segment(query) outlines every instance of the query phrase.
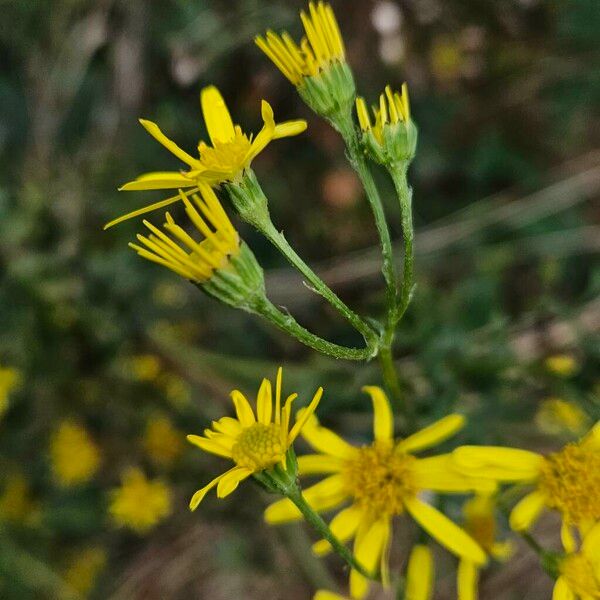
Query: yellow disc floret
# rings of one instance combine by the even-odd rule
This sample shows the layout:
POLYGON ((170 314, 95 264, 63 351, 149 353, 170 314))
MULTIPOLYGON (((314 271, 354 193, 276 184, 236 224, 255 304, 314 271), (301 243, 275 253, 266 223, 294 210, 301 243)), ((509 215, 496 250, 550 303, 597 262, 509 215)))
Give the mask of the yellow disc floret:
POLYGON ((390 516, 401 514, 404 510, 404 501, 416 494, 417 490, 413 480, 412 469, 416 459, 411 455, 395 451, 392 445, 377 442, 372 445, 360 448, 353 459, 348 462, 342 473, 348 490, 358 505, 366 509, 374 515, 381 516, 385 515, 390 516))
POLYGON ((547 505, 560 511, 568 523, 579 524, 597 521, 600 517, 600 451, 593 444, 587 444, 585 440, 579 443, 568 444, 559 452, 551 454, 546 457, 541 468, 539 487, 546 498, 547 505))
POLYGON ((237 465, 258 471, 274 465, 283 459, 286 449, 285 440, 282 440, 282 432, 281 427, 273 423, 269 424, 256 423, 249 427, 243 429, 232 448, 232 458, 237 465))

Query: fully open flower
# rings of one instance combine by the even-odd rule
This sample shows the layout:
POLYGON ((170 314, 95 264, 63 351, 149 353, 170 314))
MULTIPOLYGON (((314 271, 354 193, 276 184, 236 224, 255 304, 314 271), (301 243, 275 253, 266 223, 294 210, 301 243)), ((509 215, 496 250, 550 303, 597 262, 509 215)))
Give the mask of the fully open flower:
POLYGON ((588 532, 584 538, 579 551, 575 550, 574 546, 566 547, 567 555, 558 563, 559 576, 554 587, 553 600, 596 600, 600 598, 600 522, 597 522, 588 532))
MULTIPOLYGON (((141 175, 135 180, 125 184, 119 189, 128 191, 170 189, 188 189, 190 193, 197 191, 200 183, 206 183, 212 186, 228 181, 236 181, 250 165, 252 161, 272 140, 296 135, 306 130, 306 122, 302 120, 289 121, 275 124, 273 111, 269 103, 263 100, 261 110, 264 126, 255 137, 245 134, 239 125, 234 124, 224 100, 216 87, 210 86, 203 89, 201 93, 201 106, 211 145, 200 140, 198 147, 199 158, 193 157, 168 138, 155 123, 141 118, 140 122, 150 135, 187 165, 187 169, 183 171, 153 172, 141 175)), ((179 194, 122 216, 105 225, 105 229, 125 220, 162 208, 179 200, 179 194)))
POLYGON ((308 12, 301 11, 300 15, 305 31, 305 35, 298 45, 287 32, 278 34, 270 30, 263 36, 256 36, 256 43, 282 73, 297 89, 303 99, 315 112, 326 117, 332 117, 341 109, 346 110, 351 108, 355 94, 355 86, 352 74, 345 60, 345 52, 343 40, 334 14, 330 4, 323 2, 310 2, 308 12))
POLYGON ((576 526, 585 534, 600 518, 600 422, 598 422, 586 436, 576 443, 570 443, 557 452, 544 456, 533 452, 511 448, 466 446, 453 451, 453 461, 457 468, 467 475, 489 478, 499 482, 517 482, 534 485, 536 489, 523 498, 514 508, 510 517, 511 527, 518 531, 527 530, 533 525, 545 507, 559 511, 563 519, 563 538, 571 535, 570 526, 576 526))
POLYGON ((83 483, 87 481, 95 474, 99 467, 101 458, 99 448, 91 438, 85 427, 70 421, 62 421, 51 437, 49 450, 51 466, 54 477, 60 485, 67 487, 83 483))
MULTIPOLYGON (((407 512, 432 536, 452 552, 480 564, 487 560, 484 551, 467 533, 432 506, 420 498, 420 493, 427 490, 445 493, 462 493, 480 488, 480 482, 453 471, 447 454, 420 459, 414 456, 415 452, 427 449, 444 441, 463 427, 464 419, 461 415, 453 414, 402 440, 393 438, 393 414, 386 395, 380 387, 368 386, 363 389, 371 396, 374 408, 374 443, 360 447, 352 446, 332 431, 321 426, 315 416, 304 427, 302 434, 306 441, 319 453, 299 457, 298 466, 300 475, 329 474, 325 479, 304 491, 305 499, 315 511, 327 511, 349 502, 329 523, 333 533, 342 541, 354 540, 354 556, 369 571, 373 572, 379 563, 383 582, 388 580, 387 552, 390 545, 392 518, 407 512)), ((272 524, 300 519, 300 513, 290 501, 285 499, 271 505, 265 512, 265 519, 272 524)), ((353 598, 363 598, 368 590, 368 580, 353 569, 350 579, 350 590, 353 598)), ((324 554, 330 550, 329 542, 322 540, 315 544, 314 551, 318 554, 324 554)), ((481 482, 482 489, 491 489, 489 483, 481 482)))
POLYGON ((137 251, 140 256, 163 266, 196 283, 202 283, 210 280, 216 270, 225 268, 232 257, 240 252, 240 240, 237 232, 231 223, 213 190, 206 184, 200 184, 199 190, 202 195, 192 194, 190 200, 180 189, 180 198, 184 203, 187 216, 204 239, 199 242, 195 241, 183 228, 176 223, 171 215, 167 212, 163 231, 145 220, 144 223, 151 233, 147 236, 138 234, 137 238, 141 245, 130 243, 130 247, 137 251))
POLYGON ((190 510, 195 510, 208 492, 216 486, 218 498, 223 498, 232 493, 244 479, 280 464, 285 468, 287 452, 306 423, 313 414, 322 396, 323 389, 319 388, 308 406, 290 430, 291 407, 298 394, 290 394, 283 405, 281 401, 282 387, 282 368, 278 368, 275 389, 275 401, 273 406, 273 393, 271 381, 264 378, 258 390, 255 413, 246 397, 238 390, 231 391, 231 396, 236 412, 236 418, 224 417, 212 423, 212 429, 205 429, 204 436, 192 435, 187 436, 188 441, 207 452, 232 460, 236 465, 217 477, 194 494, 190 502, 190 510))

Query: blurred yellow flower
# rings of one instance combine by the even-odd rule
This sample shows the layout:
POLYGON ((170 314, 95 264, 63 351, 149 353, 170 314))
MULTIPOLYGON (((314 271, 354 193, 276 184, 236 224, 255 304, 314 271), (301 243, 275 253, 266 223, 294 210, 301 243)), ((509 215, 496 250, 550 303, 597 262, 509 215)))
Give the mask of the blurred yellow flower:
POLYGON ((109 512, 114 522, 119 526, 127 527, 139 534, 144 534, 152 529, 161 521, 171 513, 172 496, 170 488, 161 479, 149 480, 141 470, 136 468, 130 468, 123 474, 121 487, 112 490, 109 512))
POLYGON ((590 529, 584 537, 580 550, 576 551, 575 547, 569 541, 566 545, 567 555, 559 563, 559 576, 554 587, 553 600, 595 600, 600 598, 600 522, 596 522, 590 529))
POLYGON ((257 394, 256 415, 244 394, 238 390, 232 390, 231 396, 236 412, 236 418, 224 417, 212 423, 212 429, 204 429, 205 436, 187 435, 188 441, 206 452, 232 460, 235 466, 217 477, 194 494, 190 502, 190 509, 195 510, 208 492, 217 486, 217 497, 224 498, 233 492, 243 480, 254 474, 259 473, 279 463, 286 468, 286 453, 307 421, 314 412, 322 396, 323 388, 317 390, 311 402, 290 430, 291 408, 297 394, 290 394, 282 407, 282 367, 277 372, 275 387, 275 403, 273 407, 273 394, 271 380, 263 379, 257 394))
POLYGON ((79 551, 70 563, 64 573, 63 577, 68 586, 82 596, 87 597, 94 587, 97 579, 100 573, 105 567, 107 560, 107 553, 103 548, 97 547, 90 547, 79 551))
POLYGON ((184 407, 190 403, 192 396, 192 392, 190 384, 187 381, 176 375, 171 373, 164 373, 156 383, 163 389, 169 403, 178 408, 184 407))
POLYGON ((183 437, 178 430, 174 427, 169 419, 163 416, 155 416, 150 418, 147 422, 142 444, 147 455, 153 463, 159 466, 166 467, 170 466, 181 454, 183 450, 183 437))
POLYGON ((413 547, 410 555, 407 570, 405 600, 430 600, 433 594, 434 568, 433 557, 431 551, 428 546, 422 544, 418 544, 413 547))
MULTIPOLYGON (((264 124, 260 132, 254 137, 243 132, 240 126, 234 124, 226 104, 217 87, 210 86, 203 89, 201 93, 201 107, 212 146, 200 141, 198 145, 199 158, 194 158, 165 136, 157 125, 151 121, 140 119, 140 123, 148 132, 154 138, 189 167, 188 171, 153 172, 141 175, 135 180, 125 184, 119 189, 129 191, 171 189, 187 189, 189 193, 197 192, 201 183, 217 185, 223 182, 237 180, 250 165, 252 161, 272 140, 298 135, 307 128, 304 120, 289 121, 275 124, 273 111, 268 102, 262 100, 261 111, 264 124)), ((149 212, 179 201, 180 195, 175 196, 124 215, 105 225, 105 229, 123 221, 149 212)))
POLYGON ((523 498, 512 511, 509 523, 514 530, 521 531, 529 529, 535 522, 545 507, 559 511, 563 520, 563 540, 572 536, 571 527, 576 525, 583 533, 600 519, 600 422, 597 422, 590 432, 578 442, 568 444, 559 451, 545 456, 529 451, 501 447, 467 446, 458 448, 452 453, 455 466, 466 474, 486 478, 500 482, 518 482, 535 485, 535 490, 523 498))
POLYGON ((165 267, 187 279, 197 283, 205 282, 211 279, 215 270, 227 268, 231 258, 240 252, 240 238, 221 205, 214 191, 208 185, 202 184, 198 187, 202 195, 192 194, 193 206, 188 197, 180 191, 180 196, 190 221, 204 238, 198 243, 167 213, 163 231, 144 219, 144 224, 151 233, 147 236, 137 234, 137 239, 142 245, 132 243, 128 244, 140 256, 165 267))
POLYGON ((161 364, 160 360, 157 356, 150 354, 139 354, 131 357, 128 362, 129 369, 133 378, 141 382, 150 382, 156 379, 159 375, 161 371, 161 364))
POLYGON ((40 517, 39 506, 35 503, 31 497, 31 492, 29 483, 22 473, 13 473, 7 476, 4 487, 0 496, 0 520, 23 524, 34 524, 40 517))
POLYGON ((544 363, 547 370, 553 374, 561 377, 568 378, 575 374, 579 370, 579 365, 576 359, 572 355, 566 354, 556 354, 546 358, 544 363))
MULTIPOLYGON (((351 505, 341 510, 330 523, 331 531, 343 542, 354 539, 354 554, 357 561, 372 573, 379 563, 383 583, 388 581, 387 555, 390 546, 392 518, 407 511, 417 523, 441 544, 458 556, 467 558, 478 564, 486 563, 485 551, 465 531, 420 497, 424 490, 445 493, 458 493, 476 490, 494 490, 494 484, 470 478, 452 470, 449 454, 418 459, 413 453, 431 448, 457 433, 464 426, 464 416, 453 414, 402 440, 393 439, 393 415, 388 399, 381 388, 373 386, 363 388, 371 397, 374 409, 374 443, 358 448, 349 444, 332 431, 321 426, 314 415, 306 424, 302 433, 305 440, 320 453, 298 457, 299 475, 329 474, 326 478, 303 492, 306 501, 317 512, 331 510, 350 500, 351 505)), ((275 524, 300 519, 300 512, 288 498, 270 505, 264 514, 267 522, 275 524)), ((350 591, 353 598, 364 598, 369 588, 368 579, 353 569, 350 578, 350 591)), ((321 540, 312 547, 319 556, 332 549, 327 541, 321 540)))
MULTIPOLYGON (((479 494, 466 501, 463 506, 464 524, 465 530, 477 541, 487 554, 498 560, 503 561, 507 560, 513 554, 513 546, 509 541, 501 542, 496 540, 497 527, 496 518, 496 502, 494 496, 489 494, 479 494)), ((479 566, 468 560, 462 559, 459 564, 457 578, 458 600, 477 600, 478 593, 479 566)))
POLYGON ((570 434, 581 435, 590 427, 590 419, 584 411, 575 403, 558 398, 549 398, 541 402, 535 417, 536 424, 543 432, 551 434, 572 433, 570 434))
POLYGON ((302 85, 304 78, 317 76, 321 72, 329 69, 333 64, 345 62, 345 52, 343 40, 335 16, 331 7, 328 3, 320 2, 316 3, 310 2, 308 14, 301 10, 300 15, 306 34, 298 45, 287 32, 279 35, 270 30, 263 36, 258 35, 255 39, 257 45, 271 60, 288 80, 296 87, 302 85))
POLYGON ((86 429, 80 425, 68 420, 61 423, 51 437, 49 450, 51 466, 54 476, 58 483, 63 486, 72 486, 88 481, 96 472, 100 463, 100 451, 89 435, 86 429))
POLYGON ((313 595, 313 600, 348 600, 347 597, 341 595, 327 590, 319 590, 313 595))
POLYGON ((0 367, 0 417, 5 413, 9 405, 9 397, 12 391, 20 384, 21 378, 21 373, 18 369, 10 367, 0 367))

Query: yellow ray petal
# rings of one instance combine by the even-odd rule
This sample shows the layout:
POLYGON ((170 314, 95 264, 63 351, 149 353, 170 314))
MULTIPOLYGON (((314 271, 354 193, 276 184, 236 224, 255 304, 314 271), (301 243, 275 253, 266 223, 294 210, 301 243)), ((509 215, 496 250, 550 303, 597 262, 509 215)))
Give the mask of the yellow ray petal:
POLYGON ((275 127, 273 135, 273 139, 279 139, 285 137, 290 137, 298 135, 305 131, 307 128, 307 122, 304 120, 290 120, 275 125, 275 127))
POLYGON ((457 433, 465 425, 465 419, 463 415, 457 414, 451 414, 427 427, 410 436, 398 443, 397 448, 404 452, 415 452, 423 450, 439 444, 457 433))
POLYGON ((422 459, 417 459, 413 466, 414 482, 417 488, 433 491, 450 493, 473 492, 483 492, 492 493, 497 487, 495 482, 488 479, 468 477, 454 469, 451 453, 422 459))
POLYGON ((540 491, 534 491, 523 498, 512 510, 509 519, 511 528, 516 531, 524 531, 530 528, 538 518, 542 511, 545 505, 545 497, 540 491))
POLYGON ((576 600, 576 595, 570 588, 565 578, 561 576, 557 580, 553 590, 552 600, 576 600))
MULTIPOLYGON (((335 507, 342 503, 347 497, 343 478, 339 475, 333 475, 310 487, 304 491, 304 496, 306 500, 313 509, 317 511, 324 511, 335 507)), ((292 502, 288 499, 284 499, 271 504, 265 511, 264 515, 265 519, 268 523, 275 524, 298 520, 302 518, 301 514, 292 502)))
POLYGON ((478 584, 479 570, 477 566, 471 561, 463 559, 459 563, 457 575, 457 582, 458 600, 477 600, 478 596, 478 584))
POLYGON ((462 446, 454 450, 452 454, 456 466, 462 471, 470 475, 484 477, 501 481, 531 481, 537 477, 544 458, 535 453, 524 450, 501 447, 462 446))
POLYGON ((345 597, 330 591, 326 590, 319 590, 313 595, 313 600, 349 600, 345 597))
MULTIPOLYGON (((385 517, 376 521, 357 536, 354 545, 354 557, 367 571, 374 572, 378 564, 385 545, 390 534, 390 519, 385 517)), ((361 599, 365 597, 369 588, 369 582, 365 577, 353 569, 350 576, 350 590, 353 598, 361 599)))
POLYGON ((195 186, 195 182, 191 179, 177 172, 151 172, 140 175, 136 179, 125 184, 119 188, 119 191, 140 191, 149 190, 170 189, 185 188, 195 186))
POLYGON ((212 426, 215 431, 231 436, 237 436, 241 431, 242 427, 239 421, 231 417, 221 417, 218 421, 213 421, 212 426))
POLYGON ((374 437, 376 441, 389 442, 393 441, 393 435, 394 423, 392 410, 388 399, 385 393, 380 387, 374 386, 364 386, 362 390, 370 395, 372 400, 374 412, 374 419, 373 423, 374 431, 374 437))
POLYGON ((266 425, 270 424, 272 415, 272 393, 271 382, 265 378, 262 382, 259 389, 257 397, 257 418, 259 422, 266 425))
POLYGON ((298 471, 301 476, 339 472, 342 468, 344 464, 343 460, 337 457, 318 454, 302 455, 298 457, 298 471))
POLYGON ((412 498, 405 501, 406 508, 411 515, 421 526, 426 531, 442 545, 456 555, 473 561, 478 564, 486 564, 486 554, 475 540, 462 529, 435 508, 416 498, 412 498))
POLYGON ((309 419, 302 429, 302 437, 316 450, 325 454, 342 458, 350 458, 357 453, 357 449, 349 444, 335 433, 328 429, 320 425, 316 417, 309 419))
POLYGON ((181 160, 193 168, 198 168, 200 165, 200 161, 194 158, 182 149, 165 135, 155 123, 151 121, 143 119, 139 119, 140 124, 145 128, 147 132, 166 148, 181 160))
POLYGON ((582 543, 582 551, 589 560, 598 562, 600 568, 600 522, 597 522, 586 534, 582 543))
POLYGON ((252 470, 244 467, 236 467, 225 474, 218 483, 217 490, 217 498, 224 498, 237 489, 239 483, 248 477, 252 474, 252 470))
POLYGON ((233 122, 225 102, 218 89, 214 86, 208 86, 201 91, 201 107, 207 129, 211 140, 214 146, 216 141, 227 142, 231 140, 235 137, 235 131, 233 122))
POLYGON ((198 506, 204 498, 207 493, 218 484, 221 479, 231 471, 231 470, 220 475, 214 479, 208 484, 199 490, 195 492, 191 499, 189 504, 190 510, 195 511, 198 506))
POLYGON ((419 544, 414 546, 411 552, 407 569, 405 600, 430 600, 433 591, 434 569, 434 564, 431 551, 427 545, 419 544))
POLYGON ((238 390, 233 390, 230 394, 235 407, 237 417, 243 427, 247 427, 256 422, 255 416, 250 404, 242 392, 238 390))
POLYGON ((261 108, 262 115, 264 122, 264 126, 254 139, 248 152, 248 154, 245 160, 246 164, 250 162, 274 139, 275 125, 273 111, 269 103, 263 100, 261 108))
POLYGON ((323 394, 323 389, 321 386, 315 393, 308 407, 301 410, 296 417, 296 421, 288 436, 288 444, 292 444, 305 425, 313 416, 323 394))
MULTIPOLYGON (((329 526, 335 537, 342 542, 347 542, 353 537, 357 530, 364 512, 354 505, 339 512, 331 521, 329 526)), ((327 540, 323 539, 313 544, 312 549, 316 555, 321 556, 328 554, 333 549, 327 540)))
POLYGON ((227 458, 231 458, 231 448, 229 448, 215 440, 206 438, 196 435, 189 435, 185 437, 189 442, 207 452, 227 458))

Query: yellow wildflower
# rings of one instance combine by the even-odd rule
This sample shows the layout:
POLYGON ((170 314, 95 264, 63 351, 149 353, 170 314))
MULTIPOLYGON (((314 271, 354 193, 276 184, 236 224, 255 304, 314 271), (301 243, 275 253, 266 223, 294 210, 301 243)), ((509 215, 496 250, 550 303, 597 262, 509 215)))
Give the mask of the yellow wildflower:
POLYGON ((298 394, 288 396, 283 406, 281 401, 282 383, 282 367, 277 370, 275 389, 275 404, 273 408, 272 387, 270 380, 264 378, 258 390, 256 405, 256 416, 246 397, 238 390, 232 390, 231 395, 237 418, 224 417, 212 423, 212 429, 205 429, 205 436, 191 435, 187 436, 188 441, 206 452, 232 460, 235 466, 217 477, 194 494, 190 502, 190 509, 195 510, 209 490, 217 486, 217 497, 223 498, 232 493, 244 479, 270 468, 279 463, 285 468, 286 464, 286 454, 303 427, 315 410, 322 396, 323 389, 319 387, 308 407, 290 430, 291 406, 298 394))
POLYGON ((21 374, 19 370, 11 367, 0 367, 0 417, 5 413, 8 408, 8 402, 10 393, 20 384, 21 378, 21 374))
POLYGON ((160 360, 157 356, 150 354, 140 354, 131 357, 129 360, 129 368, 134 379, 141 382, 150 382, 155 380, 159 375, 161 371, 161 364, 160 360))
POLYGON ((590 419, 582 409, 573 402, 568 401, 558 398, 548 398, 542 402, 535 416, 535 421, 540 430, 552 434, 569 433, 579 435, 583 434, 590 426, 590 419))
POLYGON ((345 52, 343 40, 333 10, 329 4, 322 2, 315 3, 310 2, 308 14, 301 10, 300 15, 306 34, 298 45, 287 32, 279 35, 270 30, 264 36, 257 36, 255 42, 272 61, 287 79, 296 87, 301 85, 305 77, 315 77, 321 72, 327 70, 333 65, 345 62, 345 52))
MULTIPOLYGON (((354 539, 354 553, 356 561, 372 572, 379 562, 383 582, 388 580, 387 552, 390 544, 392 518, 407 511, 419 525, 452 552, 480 564, 486 561, 485 552, 468 534, 432 506, 418 497, 426 490, 445 493, 459 493, 479 489, 480 482, 451 470, 450 455, 442 455, 419 459, 413 454, 443 442, 463 427, 464 419, 461 415, 453 414, 402 440, 393 438, 393 414, 388 400, 382 389, 374 386, 362 388, 371 396, 374 409, 374 443, 358 448, 349 444, 332 431, 321 426, 315 416, 304 427, 302 434, 306 441, 319 453, 299 457, 298 466, 300 475, 329 474, 326 478, 303 492, 306 501, 317 512, 333 509, 350 500, 351 505, 338 513, 330 523, 331 530, 342 542, 354 539)), ((269 506, 264 514, 268 523, 282 523, 300 518, 300 513, 290 500, 284 499, 269 506)), ((363 598, 368 590, 368 580, 353 569, 349 580, 352 598, 363 598)), ((319 556, 331 550, 329 543, 322 539, 312 547, 319 556)), ((481 482, 482 490, 494 489, 486 482, 481 482)))
POLYGON ((559 511, 563 520, 563 538, 571 536, 570 526, 577 526, 583 533, 600 519, 600 422, 598 422, 587 435, 578 442, 568 444, 559 451, 545 456, 533 452, 511 448, 466 446, 453 451, 454 463, 464 473, 472 476, 486 477, 499 482, 518 482, 535 485, 535 490, 523 498, 514 508, 510 517, 511 527, 518 531, 530 529, 545 507, 559 511))
POLYGON ((576 360, 572 355, 566 354, 558 354, 547 357, 544 363, 548 371, 560 377, 568 378, 575 374, 578 370, 579 366, 576 360))
POLYGON ((71 421, 63 421, 51 437, 49 450, 52 470, 55 478, 61 486, 72 486, 88 481, 96 472, 100 463, 100 452, 84 427, 71 421))
MULTIPOLYGON (((140 122, 150 135, 186 164, 189 170, 185 171, 159 172, 146 173, 119 188, 128 191, 170 189, 187 189, 189 193, 198 192, 201 182, 213 186, 228 181, 236 181, 250 165, 252 161, 272 140, 298 135, 307 128, 304 120, 287 121, 279 124, 275 124, 273 110, 267 101, 262 101, 261 111, 264 124, 262 129, 254 138, 244 133, 239 125, 234 124, 224 100, 216 87, 210 86, 203 89, 200 96, 203 115, 212 146, 200 141, 198 145, 199 158, 195 158, 180 148, 164 134, 156 124, 150 121, 141 119, 140 122)), ((179 200, 180 196, 176 195, 165 200, 147 206, 117 218, 106 225, 105 229, 123 221, 169 205, 179 200)))
POLYGON ((121 487, 116 489, 112 490, 109 511, 113 520, 117 525, 127 527, 139 534, 143 534, 149 531, 170 514, 172 499, 171 490, 162 480, 148 480, 142 471, 136 468, 131 468, 123 474, 121 487))
POLYGON ((179 457, 183 450, 183 446, 182 437, 177 429, 174 428, 170 420, 163 416, 154 416, 148 420, 145 431, 143 441, 143 446, 146 453, 152 462, 159 466, 168 467, 179 457))
POLYGON ((138 234, 137 238, 142 246, 133 243, 129 244, 140 256, 165 267, 193 282, 200 283, 210 280, 215 270, 226 268, 232 256, 236 256, 240 249, 240 240, 237 232, 228 218, 213 190, 205 184, 201 184, 199 188, 202 197, 195 194, 191 196, 196 206, 194 207, 187 196, 181 193, 181 198, 185 205, 187 215, 192 223, 205 238, 198 243, 181 227, 177 224, 167 211, 164 226, 166 233, 144 219, 144 223, 151 233, 147 236, 138 234))
POLYGON ((105 567, 107 560, 107 555, 105 549, 98 547, 90 547, 82 550, 76 555, 68 566, 63 577, 68 586, 82 596, 87 597, 94 587, 99 574, 105 567))
POLYGON ((427 545, 418 544, 413 547, 409 559, 407 571, 405 600, 428 600, 433 596, 434 566, 433 559, 431 551, 427 545))
MULTIPOLYGON (((477 541, 487 554, 500 561, 505 561, 510 557, 514 549, 510 542, 500 542, 496 540, 496 503, 493 495, 480 493, 465 502, 463 506, 463 514, 465 519, 464 526, 465 530, 477 541)), ((459 564, 457 581, 458 595, 459 600, 476 600, 478 593, 479 566, 468 560, 462 559, 459 564)))
POLYGON ((584 538, 579 551, 570 543, 566 544, 567 555, 559 563, 559 576, 554 587, 553 600, 595 600, 600 598, 600 522, 597 522, 588 532, 584 538))
POLYGON ((7 477, 4 488, 0 497, 0 520, 16 523, 26 524, 32 521, 36 521, 39 516, 39 508, 36 503, 32 500, 30 486, 25 476, 21 473, 13 473, 7 477))

